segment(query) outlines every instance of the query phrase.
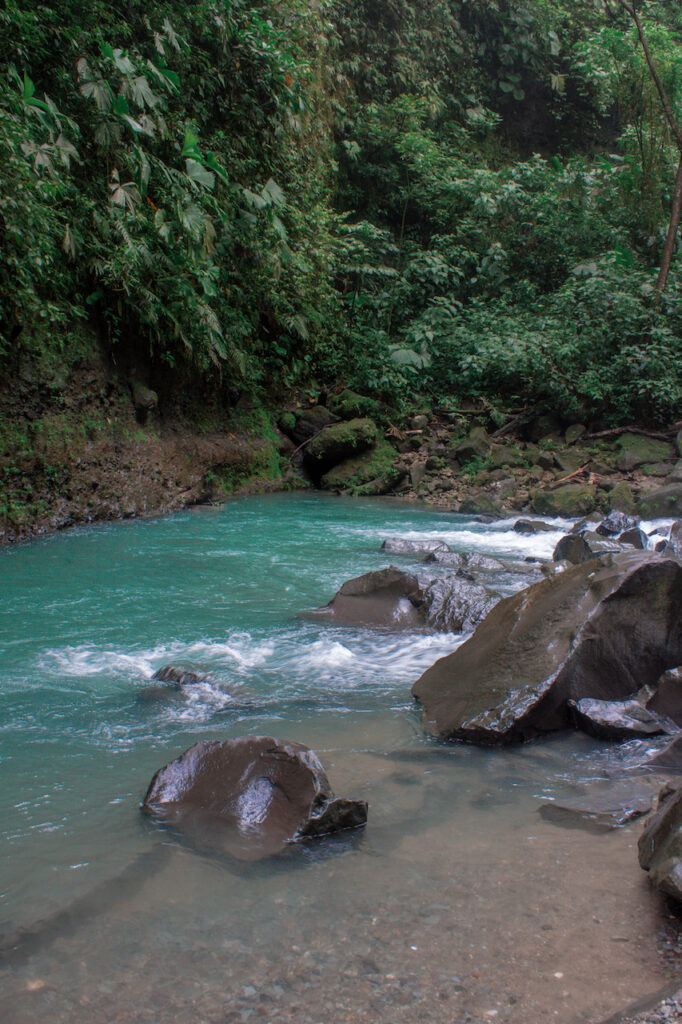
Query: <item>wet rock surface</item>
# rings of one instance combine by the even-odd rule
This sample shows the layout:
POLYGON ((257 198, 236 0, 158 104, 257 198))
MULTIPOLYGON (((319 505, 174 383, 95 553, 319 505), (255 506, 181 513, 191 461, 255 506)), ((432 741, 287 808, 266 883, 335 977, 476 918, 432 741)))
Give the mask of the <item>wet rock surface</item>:
POLYGON ((166 665, 157 670, 152 677, 153 680, 169 684, 179 689, 201 683, 210 681, 210 677, 205 674, 201 674, 178 666, 166 665))
POLYGON ((418 628, 425 625, 426 619, 421 607, 423 594, 421 586, 417 577, 393 566, 368 573, 344 583, 333 599, 326 606, 304 613, 305 617, 324 618, 335 624, 391 628, 396 629, 418 628))
POLYGON ((621 550, 619 545, 612 543, 588 531, 584 533, 568 534, 559 541, 554 550, 553 555, 553 561, 565 561, 575 565, 582 564, 605 553, 615 553, 621 550))
POLYGON ((499 595, 479 584, 471 574, 466 572, 454 573, 430 579, 408 573, 396 567, 388 567, 345 582, 328 606, 302 613, 307 617, 324 618, 337 625, 406 629, 425 628, 443 632, 467 632, 475 628, 499 599, 499 595))
POLYGON ((472 574, 481 573, 498 573, 506 570, 504 563, 497 559, 475 553, 457 552, 435 550, 424 560, 426 564, 434 564, 451 568, 455 570, 472 574))
POLYGON ((430 554, 436 552, 441 552, 445 553, 451 550, 445 541, 437 540, 413 540, 401 538, 390 538, 382 542, 381 550, 388 553, 401 554, 430 554))
POLYGON ((514 524, 514 531, 522 535, 533 536, 545 532, 554 532, 557 528, 540 520, 520 519, 514 524))
POLYGON ((634 1003, 627 1008, 609 1017, 603 1024, 678 1024, 682 1019, 682 985, 676 981, 651 997, 647 997, 634 1003))
POLYGON ((676 667, 665 672, 657 682, 654 693, 646 702, 647 709, 671 720, 678 726, 682 727, 682 667, 676 667))
POLYGON ((423 596, 423 604, 427 622, 430 627, 443 632, 470 632, 481 622, 498 601, 499 597, 475 581, 464 577, 453 576, 435 580, 426 587, 423 596))
POLYGON ((682 786, 666 785, 660 792, 657 809, 648 821, 638 843, 639 861, 642 868, 648 872, 651 883, 664 894, 678 901, 682 901, 682 786))
POLYGON ((675 723, 665 719, 636 700, 608 701, 584 698, 577 701, 569 701, 570 714, 576 726, 583 731, 599 739, 616 740, 659 735, 676 731, 675 723))
POLYGON ((318 755, 301 744, 265 737, 250 736, 232 740, 199 742, 154 775, 142 804, 143 810, 165 824, 177 829, 195 845, 228 853, 242 860, 255 860, 281 853, 289 843, 364 825, 367 819, 367 804, 362 801, 335 798, 318 755))
POLYGON ((600 535, 607 537, 616 537, 620 534, 635 527, 638 524, 636 519, 618 510, 612 510, 599 524, 596 528, 595 532, 600 535))
POLYGON ((646 550, 648 546, 648 537, 640 527, 635 526, 626 530, 617 537, 619 543, 628 545, 640 550, 646 550))
POLYGON ((489 744, 525 739, 569 725, 568 701, 589 697, 603 700, 626 699, 645 685, 654 685, 664 670, 678 663, 682 644, 682 567, 674 560, 634 552, 592 560, 551 577, 497 604, 470 639, 453 653, 439 660, 415 683, 412 693, 422 706, 426 728, 437 737, 489 744))
POLYGON ((657 753, 651 758, 650 763, 656 770, 662 770, 673 773, 682 773, 682 736, 678 735, 673 738, 670 743, 666 745, 657 753))

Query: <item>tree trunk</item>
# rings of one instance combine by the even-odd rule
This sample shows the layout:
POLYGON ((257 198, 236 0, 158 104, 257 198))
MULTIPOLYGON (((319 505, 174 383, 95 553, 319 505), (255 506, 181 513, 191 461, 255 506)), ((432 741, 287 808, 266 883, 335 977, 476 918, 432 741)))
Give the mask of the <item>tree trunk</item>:
POLYGON ((648 68, 662 104, 664 114, 677 145, 680 155, 673 196, 670 218, 656 287, 659 297, 665 292, 676 244, 682 209, 682 127, 676 118, 670 98, 664 86, 651 50, 637 6, 636 0, 619 0, 621 6, 633 19, 648 68))
POLYGON ((661 294, 666 290, 671 264, 675 249, 682 210, 682 156, 681 154, 676 177, 671 208, 670 219, 660 266, 660 270, 656 285, 657 291, 661 294))

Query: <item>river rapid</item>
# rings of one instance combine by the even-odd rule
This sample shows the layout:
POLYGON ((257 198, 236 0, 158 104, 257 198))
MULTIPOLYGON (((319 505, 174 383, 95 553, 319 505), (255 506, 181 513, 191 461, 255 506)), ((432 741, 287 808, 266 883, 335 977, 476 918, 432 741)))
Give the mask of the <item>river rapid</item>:
MULTIPOLYGON (((637 825, 605 834, 559 827, 538 815, 539 804, 573 790, 576 783, 628 768, 628 746, 617 749, 574 733, 499 752, 433 742, 423 735, 409 687, 428 666, 463 640, 459 635, 347 630, 297 618, 295 613, 327 602, 345 579, 388 564, 414 565, 414 561, 378 551, 386 537, 443 538, 455 549, 513 558, 549 557, 563 530, 526 537, 513 532, 513 521, 489 524, 392 501, 277 495, 243 499, 162 518, 81 529, 0 551, 0 837, 0 1019, 6 1024, 286 1022, 290 1024, 498 1022, 538 1024, 594 1021, 667 982, 675 923, 636 862, 637 825), (302 741, 319 752, 336 793, 369 801, 367 830, 299 847, 282 859, 247 865, 198 854, 142 818, 138 806, 154 771, 198 740, 254 733, 302 741), (187 700, 152 698, 150 676, 168 662, 211 673, 212 682, 192 688, 187 700)), ((503 576, 495 582, 505 592, 520 584, 503 576)))

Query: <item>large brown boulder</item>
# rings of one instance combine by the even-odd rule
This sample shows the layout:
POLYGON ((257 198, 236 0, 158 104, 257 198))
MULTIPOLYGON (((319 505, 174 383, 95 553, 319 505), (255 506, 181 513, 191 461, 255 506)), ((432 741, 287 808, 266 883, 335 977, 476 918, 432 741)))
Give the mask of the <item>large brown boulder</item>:
POLYGON ((304 613, 305 617, 322 618, 336 625, 403 630, 426 628, 444 632, 471 632, 499 599, 498 595, 477 583, 469 574, 453 574, 432 579, 422 579, 393 566, 346 581, 328 605, 304 613))
POLYGON ((423 592, 417 577, 394 566, 368 573, 344 583, 333 599, 326 606, 304 613, 306 617, 323 618, 335 625, 377 627, 396 629, 418 628, 424 626, 426 621, 422 608, 423 592))
POLYGON ((229 853, 243 860, 253 860, 279 853, 290 843, 364 825, 367 818, 367 804, 363 801, 338 799, 334 795, 321 762, 313 751, 298 743, 257 736, 249 736, 230 740, 199 742, 155 774, 142 804, 143 810, 176 829, 200 846, 229 853))
POLYGON ((630 552, 617 555, 606 555, 556 574, 498 603, 469 640, 451 654, 437 661, 415 684, 412 693, 422 705, 426 727, 436 737, 489 744, 523 740, 569 725, 568 701, 589 697, 605 700, 625 699, 644 686, 655 684, 663 671, 682 662, 682 565, 675 560, 646 553, 630 552))
POLYGON ((647 822, 646 827, 639 840, 639 860, 641 867, 649 873, 650 882, 665 894, 682 901, 682 787, 667 786, 660 792, 657 810, 647 822))

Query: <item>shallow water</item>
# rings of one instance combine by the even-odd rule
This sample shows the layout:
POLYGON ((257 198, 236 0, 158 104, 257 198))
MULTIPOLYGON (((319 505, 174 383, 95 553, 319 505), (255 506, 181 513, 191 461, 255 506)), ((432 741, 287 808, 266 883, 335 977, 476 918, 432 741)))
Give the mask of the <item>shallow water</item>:
MULTIPOLYGON (((353 631, 297 619, 296 612, 327 602, 345 578, 391 563, 409 565, 411 560, 377 550, 387 536, 442 537, 455 548, 517 559, 548 556, 562 531, 528 538, 513 533, 512 522, 488 525, 394 502, 329 499, 318 496, 272 496, 234 501, 219 509, 198 509, 160 520, 82 529, 0 552, 0 834, 6 855, 0 868, 0 945, 6 952, 0 983, 0 1020, 17 1022, 172 1021, 393 1022, 495 1020, 531 1024, 593 1020, 664 983, 672 965, 661 957, 661 934, 672 925, 665 907, 649 890, 636 859, 637 826, 604 836, 560 828, 539 818, 537 806, 580 780, 628 770, 628 754, 571 734, 505 752, 437 746, 423 736, 408 690, 423 669, 462 641, 458 636, 353 631), (247 866, 204 857, 178 844, 142 820, 137 807, 154 770, 197 740, 248 734, 271 734, 307 743, 320 753, 337 793, 370 801, 367 831, 303 847, 279 861, 247 866), (168 661, 211 672, 212 684, 193 688, 187 702, 144 699, 153 672, 168 661)), ((495 582, 505 591, 521 584, 505 576, 495 582)))

